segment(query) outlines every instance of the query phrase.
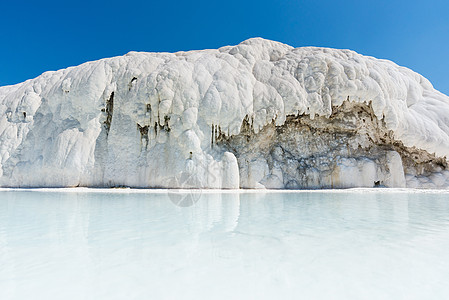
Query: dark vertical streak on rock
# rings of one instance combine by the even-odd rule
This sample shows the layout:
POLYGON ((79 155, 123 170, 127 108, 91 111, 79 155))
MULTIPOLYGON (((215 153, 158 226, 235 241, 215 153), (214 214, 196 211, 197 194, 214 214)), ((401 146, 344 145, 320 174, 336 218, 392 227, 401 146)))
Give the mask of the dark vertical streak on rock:
POLYGON ((214 126, 212 123, 211 130, 211 148, 213 148, 214 142, 214 126))
POLYGON ((104 123, 104 126, 106 131, 106 135, 108 136, 110 129, 112 120, 113 112, 113 108, 114 92, 112 92, 109 98, 106 103, 106 107, 105 111, 106 115, 106 119, 104 123))
POLYGON ((148 147, 149 141, 148 129, 148 126, 142 126, 139 124, 137 124, 137 127, 140 132, 141 136, 141 142, 144 141, 145 141, 145 149, 149 148, 148 147))
POLYGON ((132 89, 134 82, 138 79, 135 77, 134 76, 128 85, 128 91, 130 91, 132 89))

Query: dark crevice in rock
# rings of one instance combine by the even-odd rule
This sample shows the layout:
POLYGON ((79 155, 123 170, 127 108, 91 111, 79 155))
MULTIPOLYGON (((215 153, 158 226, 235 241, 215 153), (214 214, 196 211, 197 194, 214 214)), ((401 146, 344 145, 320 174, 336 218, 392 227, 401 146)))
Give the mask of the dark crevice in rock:
POLYGON ((128 85, 128 91, 130 91, 131 90, 133 86, 135 81, 137 81, 137 78, 135 77, 134 76, 128 85))
POLYGON ((148 126, 142 126, 139 124, 137 124, 137 127, 140 132, 141 136, 141 143, 144 142, 145 142, 144 148, 146 149, 148 148, 149 140, 148 130, 148 126))
POLYGON ((104 111, 106 114, 106 119, 104 122, 104 127, 106 131, 106 135, 108 136, 110 129, 112 120, 113 112, 113 106, 114 96, 114 92, 112 92, 109 98, 106 103, 105 111, 104 111))
POLYGON ((155 135, 163 131, 167 133, 168 135, 171 130, 170 125, 169 127, 170 116, 166 115, 165 117, 164 115, 164 123, 162 124, 158 122, 156 122, 154 123, 154 127, 155 135))
POLYGON ((212 147, 213 149, 215 136, 214 131, 214 124, 212 124, 211 127, 211 149, 212 147))
POLYGON ((165 116, 164 117, 164 125, 163 123, 162 127, 166 132, 170 132, 171 130, 169 124, 170 118, 171 117, 167 115, 165 116))

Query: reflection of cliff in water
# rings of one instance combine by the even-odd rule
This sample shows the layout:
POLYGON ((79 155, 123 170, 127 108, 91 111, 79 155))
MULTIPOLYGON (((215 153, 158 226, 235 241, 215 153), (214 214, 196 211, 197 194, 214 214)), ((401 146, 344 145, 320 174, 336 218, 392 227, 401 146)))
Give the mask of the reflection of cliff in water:
POLYGON ((9 192, 2 194, 0 205, 0 224, 4 230, 0 231, 2 241, 15 243, 15 236, 9 236, 9 232, 15 230, 23 230, 25 235, 31 235, 26 240, 79 243, 92 245, 115 241, 117 237, 129 239, 136 243, 142 243, 151 235, 165 234, 172 237, 193 236, 211 231, 234 232, 244 228, 258 230, 267 226, 280 226, 280 229, 291 230, 316 226, 317 221, 324 227, 333 227, 332 223, 342 219, 362 219, 375 223, 387 219, 397 225, 410 226, 419 215, 421 220, 425 219, 430 223, 447 222, 443 213, 449 211, 449 203, 433 200, 438 194, 389 193, 386 194, 372 192, 362 193, 322 193, 318 192, 288 193, 240 193, 198 193, 199 199, 190 207, 180 207, 174 204, 166 193, 67 193, 51 192, 47 193, 9 192), (435 211, 434 207, 444 206, 446 210, 435 211), (29 233, 26 229, 33 229, 29 233))
MULTIPOLYGON (((324 192, 282 193, 265 192, 257 193, 219 193, 203 192, 196 203, 188 207, 181 207, 174 204, 167 193, 128 193, 124 190, 115 193, 93 192, 86 193, 0 192, 0 287, 4 282, 3 278, 14 278, 14 288, 0 290, 0 299, 33 299, 29 287, 38 287, 44 298, 68 299, 72 295, 88 295, 93 299, 110 299, 111 291, 144 293, 145 299, 188 298, 196 299, 198 290, 209 292, 211 288, 225 299, 233 299, 246 292, 244 299, 278 298, 287 299, 293 294, 298 295, 301 287, 290 282, 300 282, 311 290, 321 291, 323 283, 315 278, 328 271, 326 286, 331 286, 342 277, 350 287, 358 279, 361 268, 369 274, 374 270, 378 271, 383 282, 393 282, 399 278, 408 282, 428 284, 424 279, 429 274, 446 274, 449 219, 449 203, 445 194, 382 193, 369 191, 328 193, 324 192), (424 272, 414 273, 407 277, 411 266, 423 266, 424 272), (435 268, 428 260, 440 263, 440 268, 435 268), (268 294, 261 287, 270 287, 268 294), (378 266, 383 259, 389 263, 378 266), (221 288, 216 282, 225 283, 221 288)), ((135 298, 133 294, 114 294, 112 298, 135 298)), ((372 287, 371 274, 360 282, 367 282, 372 287)), ((446 286, 436 284, 433 290, 440 290, 446 286)))

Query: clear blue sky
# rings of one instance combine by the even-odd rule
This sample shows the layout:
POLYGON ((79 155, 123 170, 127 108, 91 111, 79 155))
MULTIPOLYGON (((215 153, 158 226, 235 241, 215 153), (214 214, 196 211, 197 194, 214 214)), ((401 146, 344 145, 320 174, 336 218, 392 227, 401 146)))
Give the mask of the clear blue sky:
POLYGON ((2 0, 0 6, 0 85, 14 84, 37 76, 46 71, 59 69, 106 57, 122 55, 130 51, 170 51, 212 48, 235 44, 251 37, 261 37, 286 43, 295 47, 306 46, 319 46, 351 49, 363 54, 388 59, 412 69, 428 78, 439 91, 449 94, 449 0, 405 1, 386 0, 292 1, 259 0, 255 1, 234 0, 218 1, 209 0, 169 1, 116 0, 102 1, 51 1, 47 0, 33 1, 2 0))

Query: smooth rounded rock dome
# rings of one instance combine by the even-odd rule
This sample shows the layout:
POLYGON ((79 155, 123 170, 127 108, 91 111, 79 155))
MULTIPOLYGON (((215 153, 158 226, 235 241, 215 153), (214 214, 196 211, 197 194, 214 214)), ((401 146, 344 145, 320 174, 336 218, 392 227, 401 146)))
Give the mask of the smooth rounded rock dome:
POLYGON ((36 78, 16 85, 0 87, 0 187, 67 187, 71 186, 108 187, 122 186, 154 188, 273 188, 277 189, 375 187, 449 188, 449 172, 446 167, 449 151, 449 97, 435 90, 427 79, 411 70, 388 61, 360 55, 353 51, 312 47, 295 48, 281 43, 254 37, 237 45, 210 50, 169 53, 131 52, 123 56, 104 59, 57 71, 47 72, 36 78))

